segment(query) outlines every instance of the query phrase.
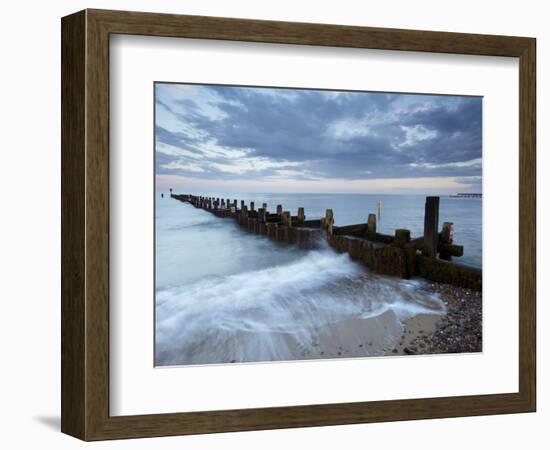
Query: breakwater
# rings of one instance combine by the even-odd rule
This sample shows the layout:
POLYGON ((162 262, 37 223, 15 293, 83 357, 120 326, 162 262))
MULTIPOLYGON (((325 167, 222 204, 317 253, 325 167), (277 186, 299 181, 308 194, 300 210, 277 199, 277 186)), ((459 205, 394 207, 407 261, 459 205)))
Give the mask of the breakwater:
POLYGON ((439 197, 426 197, 424 216, 424 236, 412 240, 408 229, 396 229, 393 235, 378 233, 376 229, 377 215, 373 213, 367 215, 365 223, 343 226, 334 226, 334 215, 332 209, 327 209, 324 217, 313 219, 307 218, 303 208, 298 208, 296 214, 284 210, 283 205, 277 205, 271 213, 265 203, 257 208, 255 202, 247 203, 243 200, 218 198, 185 194, 175 194, 171 193, 171 197, 207 211, 221 218, 230 218, 237 221, 240 226, 252 233, 266 236, 271 239, 306 249, 318 248, 325 242, 338 252, 347 252, 353 260, 361 263, 376 273, 407 278, 418 276, 431 280, 477 290, 482 290, 482 270, 457 263, 451 259, 463 255, 463 247, 454 243, 454 224, 445 221, 439 230, 439 197))

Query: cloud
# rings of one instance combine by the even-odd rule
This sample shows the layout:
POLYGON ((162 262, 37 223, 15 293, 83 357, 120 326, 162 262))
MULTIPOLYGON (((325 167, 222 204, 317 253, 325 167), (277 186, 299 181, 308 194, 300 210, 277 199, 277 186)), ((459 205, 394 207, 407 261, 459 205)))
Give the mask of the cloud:
POLYGON ((466 161, 462 161, 447 163, 439 163, 441 164, 433 163, 412 163, 411 166, 414 167, 422 167, 430 169, 453 168, 472 168, 481 169, 482 162, 482 158, 477 158, 472 160, 466 161))
POLYGON ((437 129, 429 129, 422 125, 417 124, 413 126, 401 126, 401 128, 405 133, 405 140, 397 145, 399 147, 408 146, 413 147, 417 144, 423 141, 437 138, 438 133, 437 129))
POLYGON ((182 170, 192 172, 204 172, 203 168, 197 164, 193 163, 188 163, 176 161, 170 161, 169 163, 165 164, 164 163, 161 167, 165 169, 178 170, 182 170))
POLYGON ((430 179, 453 178, 457 180, 481 176, 482 136, 482 98, 475 97, 396 94, 379 93, 194 85, 179 85, 156 83, 156 170, 158 175, 167 174, 184 177, 201 175, 201 179, 236 181, 246 179, 258 182, 268 177, 282 182, 346 180, 359 182, 367 180, 430 179))

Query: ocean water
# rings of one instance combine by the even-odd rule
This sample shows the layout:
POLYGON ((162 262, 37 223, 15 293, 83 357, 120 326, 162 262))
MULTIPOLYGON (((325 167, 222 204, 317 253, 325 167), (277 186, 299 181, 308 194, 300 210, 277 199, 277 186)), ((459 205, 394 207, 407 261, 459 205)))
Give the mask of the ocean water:
MULTIPOLYGON (((296 215, 299 206, 305 208, 306 219, 318 219, 325 216, 326 208, 333 209, 335 225, 346 225, 366 223, 368 214, 377 212, 377 204, 380 200, 382 205, 380 218, 377 223, 377 230, 382 233, 391 234, 398 228, 410 229, 412 237, 423 236, 425 195, 376 195, 354 194, 275 194, 255 193, 239 194, 210 192, 203 195, 239 201, 244 200, 247 205, 254 200, 256 209, 267 203, 269 212, 275 212, 277 204, 282 204, 284 210, 296 215)), ((474 198, 452 198, 448 196, 440 196, 439 229, 443 222, 454 222, 455 243, 464 246, 464 255, 454 261, 481 268, 482 262, 482 200, 474 198)), ((158 203, 159 209, 164 203, 158 203)))
MULTIPOLYGON (((156 233, 155 362, 156 366, 293 360, 384 355, 400 340, 404 322, 416 314, 441 314, 445 312, 444 304, 422 279, 405 280, 375 275, 350 259, 347 254, 337 254, 329 248, 306 251, 251 234, 240 228, 234 220, 218 218, 209 213, 165 196, 156 200, 156 233)), ((320 218, 327 207, 333 209, 337 226, 365 222, 368 213, 376 211, 376 202, 382 201, 381 219, 378 224, 379 232, 392 233, 395 228, 409 228, 414 236, 421 235, 423 226, 424 196, 304 195, 256 194, 224 195, 224 198, 253 201, 259 208, 264 201, 272 212, 278 203, 295 214, 298 207, 304 207, 308 219, 320 218)), ((455 241, 466 246, 463 262, 481 267, 481 201, 476 199, 456 199, 441 197, 440 222, 451 221, 455 223, 455 241)))

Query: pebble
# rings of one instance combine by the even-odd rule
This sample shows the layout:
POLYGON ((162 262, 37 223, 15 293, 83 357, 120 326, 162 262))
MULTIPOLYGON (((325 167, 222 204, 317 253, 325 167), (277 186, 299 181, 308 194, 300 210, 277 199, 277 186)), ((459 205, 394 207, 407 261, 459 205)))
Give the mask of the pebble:
MULTIPOLYGON (((482 296, 480 292, 438 283, 432 283, 433 291, 440 294, 447 308, 447 314, 440 319, 436 326, 435 332, 427 333, 423 330, 419 330, 419 335, 415 337, 409 345, 402 350, 407 354, 415 354, 420 347, 420 353, 426 354, 441 353, 451 353, 478 352, 482 351, 482 296)), ((413 333, 409 329, 408 334, 413 333)))

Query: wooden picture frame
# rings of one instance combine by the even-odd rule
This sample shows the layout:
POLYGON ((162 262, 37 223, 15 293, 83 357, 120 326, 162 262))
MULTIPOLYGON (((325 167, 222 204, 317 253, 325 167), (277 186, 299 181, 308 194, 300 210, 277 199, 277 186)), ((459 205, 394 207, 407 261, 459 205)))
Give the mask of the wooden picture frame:
POLYGON ((536 204, 535 197, 536 181, 535 66, 536 41, 532 38, 344 26, 99 10, 86 10, 62 18, 62 366, 62 432, 86 440, 114 439, 375 422, 525 412, 535 411, 536 405, 536 204), (122 34, 359 48, 512 57, 519 58, 520 99, 519 104, 519 165, 520 169, 519 208, 519 391, 514 393, 264 408, 129 416, 109 416, 109 38, 110 34, 122 34))

